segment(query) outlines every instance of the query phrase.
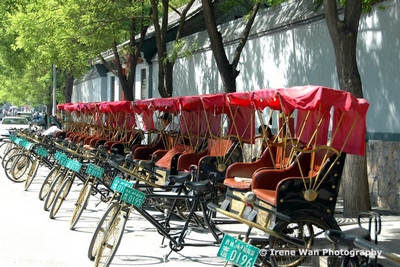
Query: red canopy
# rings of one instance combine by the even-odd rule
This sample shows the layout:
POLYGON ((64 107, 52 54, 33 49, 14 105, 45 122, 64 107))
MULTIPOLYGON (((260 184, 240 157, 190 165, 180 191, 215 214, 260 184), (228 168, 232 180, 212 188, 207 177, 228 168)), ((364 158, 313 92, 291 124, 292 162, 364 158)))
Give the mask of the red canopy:
POLYGON ((130 101, 117 101, 113 102, 102 102, 100 105, 99 110, 102 112, 118 113, 123 112, 132 112, 132 102, 130 101))
MULTIPOLYGON (((205 134, 207 131, 217 136, 221 129, 221 114, 225 114, 229 117, 228 134, 247 139, 254 137, 254 113, 256 109, 261 111, 268 107, 273 110, 278 110, 287 116, 295 113, 297 126, 294 135, 302 141, 313 144, 324 145, 329 144, 337 149, 352 154, 363 155, 365 150, 366 116, 369 105, 364 99, 358 99, 347 92, 320 86, 304 86, 300 87, 255 90, 251 92, 240 92, 225 94, 215 94, 138 100, 133 103, 129 101, 94 103, 61 104, 56 107, 60 110, 75 111, 96 110, 113 114, 121 112, 126 114, 119 117, 128 119, 129 113, 143 114, 143 119, 148 129, 153 129, 153 115, 154 111, 171 113, 176 114, 180 113, 181 119, 180 126, 183 133, 205 134)), ((132 122, 127 124, 134 125, 131 117, 132 122)), ((117 125, 121 125, 120 120, 117 125)))
POLYGON ((294 109, 313 110, 317 109, 321 106, 332 107, 344 111, 355 111, 361 115, 365 116, 367 112, 369 105, 364 99, 358 99, 356 98, 346 91, 338 90, 320 86, 303 86, 301 87, 294 87, 286 89, 279 89, 278 92, 282 102, 282 106, 284 107, 286 112, 291 113, 294 109))
POLYGON ((255 118, 254 109, 251 97, 251 93, 247 92, 237 92, 233 93, 226 94, 227 104, 229 108, 228 115, 230 119, 230 122, 228 130, 228 135, 238 136, 251 142, 252 143, 254 142, 255 132, 255 118))
POLYGON ((81 105, 83 104, 81 103, 75 103, 73 104, 64 106, 64 109, 67 111, 71 112, 75 111, 79 111, 80 104, 81 105))
POLYGON ((150 98, 152 99, 136 100, 133 104, 133 109, 136 114, 142 114, 143 111, 148 110, 153 110, 153 102, 154 98, 150 98))
POLYGON ((177 97, 171 97, 169 98, 154 98, 152 101, 152 107, 156 110, 160 111, 161 112, 166 112, 170 113, 175 114, 179 113, 180 108, 179 107, 179 98, 177 97))
POLYGON ((208 94, 210 95, 184 96, 179 98, 181 111, 180 122, 180 131, 185 134, 199 134, 203 136, 207 136, 211 133, 214 135, 219 135, 221 127, 221 114, 225 109, 226 103, 225 98, 225 94, 208 94))
POLYGON ((366 115, 369 105, 364 99, 358 99, 347 92, 320 86, 304 86, 285 89, 271 89, 259 90, 252 92, 252 96, 253 102, 256 108, 261 109, 268 107, 277 110, 281 110, 287 116, 297 110, 297 122, 296 133, 298 138, 304 142, 308 142, 312 139, 311 143, 319 145, 327 145, 329 136, 329 125, 332 125, 332 136, 330 145, 339 150, 352 154, 363 155, 365 150, 366 119, 366 115), (331 113, 333 114, 331 122, 331 113), (303 125, 307 127, 300 127, 303 125))
POLYGON ((57 109, 61 111, 65 110, 65 107, 73 104, 71 103, 62 103, 64 104, 59 104, 57 105, 57 109))

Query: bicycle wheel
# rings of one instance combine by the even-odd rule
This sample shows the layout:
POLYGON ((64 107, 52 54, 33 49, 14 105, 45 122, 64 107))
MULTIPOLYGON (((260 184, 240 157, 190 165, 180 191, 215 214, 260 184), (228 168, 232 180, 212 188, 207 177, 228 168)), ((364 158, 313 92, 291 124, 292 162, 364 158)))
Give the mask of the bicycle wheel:
POLYGON ((2 166, 5 170, 5 165, 9 158, 14 155, 20 152, 20 148, 15 146, 11 148, 3 155, 2 162, 2 166))
POLYGON ((2 159, 4 155, 13 145, 13 144, 10 140, 6 139, 4 139, 0 144, 0 153, 2 153, 2 155, 0 155, 0 159, 2 159))
POLYGON ((91 195, 93 186, 92 182, 88 181, 90 182, 84 184, 83 188, 81 190, 78 198, 75 204, 75 208, 72 214, 72 216, 70 222, 70 229, 73 230, 80 217, 81 216, 84 209, 86 209, 87 204, 91 195))
POLYGON ((32 164, 30 157, 25 154, 15 154, 9 158, 5 164, 5 173, 8 179, 9 179, 14 182, 18 183, 23 182, 27 179, 28 171, 30 168, 32 164))
POLYGON ((95 262, 94 267, 108 267, 111 263, 119 246, 123 236, 124 230, 128 217, 122 209, 119 209, 119 211, 114 218, 110 225, 109 231, 104 236, 98 249, 95 258, 95 262))
POLYGON ((110 203, 110 204, 103 215, 100 219, 93 234, 89 247, 88 252, 88 258, 93 261, 101 243, 108 231, 110 227, 110 223, 114 220, 113 219, 118 212, 120 206, 119 202, 115 201, 114 201, 110 203))
POLYGON ((44 210, 47 211, 50 209, 52 204, 53 204, 55 197, 57 194, 68 174, 66 171, 62 171, 64 172, 59 172, 59 173, 56 177, 51 185, 47 196, 46 197, 44 205, 44 210))
POLYGON ((273 231, 277 232, 283 235, 293 242, 291 242, 271 236, 269 243, 269 248, 276 252, 271 254, 270 258, 272 266, 334 266, 338 258, 323 252, 326 248, 326 251, 333 251, 337 247, 325 237, 325 231, 329 229, 340 229, 336 222, 329 222, 320 217, 304 214, 300 214, 292 217, 290 222, 283 221, 281 220, 274 226, 273 231))
POLYGON ((36 176, 39 166, 39 161, 37 158, 36 160, 32 160, 32 165, 28 173, 27 178, 25 181, 25 192, 29 188, 33 181, 36 176))
POLYGON ((72 186, 73 182, 73 177, 67 177, 69 178, 65 179, 59 190, 56 195, 54 199, 54 202, 51 207, 49 217, 53 220, 61 207, 62 204, 66 198, 72 186))
MULTIPOLYGON (((9 157, 5 163, 4 162, 4 166, 3 168, 7 178, 11 180, 11 181, 15 181, 14 180, 11 174, 11 168, 13 167, 14 163, 17 159, 16 157, 9 157)), ((19 153, 18 155, 20 155, 19 153)))
POLYGON ((60 170, 60 166, 58 165, 54 167, 53 167, 48 174, 44 180, 40 189, 39 194, 39 199, 43 201, 48 194, 51 186, 53 182, 57 176, 60 170))

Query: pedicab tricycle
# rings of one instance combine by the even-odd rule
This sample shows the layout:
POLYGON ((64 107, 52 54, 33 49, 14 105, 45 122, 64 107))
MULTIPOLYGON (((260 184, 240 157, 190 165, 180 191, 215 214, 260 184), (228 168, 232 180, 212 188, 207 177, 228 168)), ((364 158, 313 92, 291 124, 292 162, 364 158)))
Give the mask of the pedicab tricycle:
POLYGON ((227 232, 217 255, 238 266, 323 266, 334 266, 337 260, 334 253, 335 245, 325 238, 325 230, 330 229, 340 229, 334 217, 335 210, 346 154, 364 155, 365 147, 366 115, 369 104, 363 99, 357 99, 347 92, 318 86, 306 86, 285 89, 259 90, 251 92, 250 100, 264 127, 262 135, 268 147, 255 162, 237 163, 233 164, 228 168, 224 182, 227 189, 225 201, 220 205, 209 204, 209 208, 223 215, 248 226, 248 231, 237 239, 227 232), (264 116, 263 113, 278 112, 278 128, 273 140, 266 138, 266 131, 272 116, 264 116))

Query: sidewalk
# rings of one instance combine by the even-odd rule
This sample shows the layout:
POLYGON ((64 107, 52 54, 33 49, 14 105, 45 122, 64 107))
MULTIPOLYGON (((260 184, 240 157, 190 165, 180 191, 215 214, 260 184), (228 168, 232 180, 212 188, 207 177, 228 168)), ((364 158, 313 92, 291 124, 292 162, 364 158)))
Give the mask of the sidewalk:
MULTIPOLYGON (((2 187, 5 191, 0 198, 2 202, 4 214, 14 214, 10 217, 2 216, 2 239, 7 246, 2 249, 0 262, 4 263, 6 259, 14 263, 6 266, 25 267, 43 267, 52 266, 69 267, 82 266, 94 266, 86 257, 88 245, 97 222, 107 206, 104 202, 99 204, 98 196, 91 197, 88 208, 84 211, 75 231, 69 231, 69 222, 76 198, 82 186, 74 186, 70 194, 54 220, 48 219, 48 213, 43 211, 43 203, 37 199, 38 191, 48 170, 41 167, 37 176, 28 191, 23 191, 23 184, 15 184, 7 179, 0 167, 2 187), (4 240, 6 234, 13 228, 17 230, 4 240), (35 240, 36 235, 41 236, 39 241, 35 240), (42 242, 48 238, 52 243, 42 242), (21 260, 25 261, 26 265, 21 264, 21 260), (53 263, 49 262, 51 254, 53 263), (19 251, 12 247, 20 247, 19 251), (26 253, 17 253, 24 250, 26 253), (21 241, 18 237, 24 238, 21 241)), ((129 218, 122 241, 111 266, 155 266, 192 267, 223 266, 225 261, 217 256, 218 246, 190 247, 184 247, 182 251, 172 252, 167 261, 163 257, 170 252, 168 239, 162 245, 162 238, 148 221, 134 211, 129 218)), ((382 211, 382 232, 379 238, 379 245, 389 252, 400 254, 400 215, 394 212, 382 211)), ((187 243, 195 242, 213 241, 212 236, 205 231, 194 229, 185 239, 187 243)), ((339 199, 337 207, 337 220, 343 230, 358 226, 355 218, 341 218, 342 203, 339 199)), ((379 262, 384 266, 395 266, 384 259, 379 262)), ((243 225, 238 224, 236 230, 244 231, 248 229, 243 225)), ((155 212, 153 216, 162 216, 159 212, 155 212)), ((239 233, 232 230, 232 235, 239 233)))
MULTIPOLYGON (((378 245, 384 250, 390 253, 393 253, 400 257, 400 212, 381 209, 375 207, 371 209, 377 212, 381 215, 382 225, 381 232, 378 238, 378 245)), ((343 210, 342 199, 338 199, 338 202, 336 208, 336 213, 335 217, 338 223, 342 230, 346 230, 352 228, 357 227, 357 218, 343 218, 343 210)), ((386 259, 380 258, 378 262, 384 266, 400 266, 392 263, 386 259)), ((363 227, 367 228, 369 226, 364 223, 363 227)))

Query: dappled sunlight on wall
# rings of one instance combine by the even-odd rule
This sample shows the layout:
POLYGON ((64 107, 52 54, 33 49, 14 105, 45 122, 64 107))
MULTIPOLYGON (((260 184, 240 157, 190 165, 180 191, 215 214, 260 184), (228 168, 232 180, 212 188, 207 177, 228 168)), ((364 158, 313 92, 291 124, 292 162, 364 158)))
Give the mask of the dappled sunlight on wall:
MULTIPOLYGON (((333 46, 325 20, 320 10, 316 14, 300 5, 304 1, 296 1, 284 5, 281 9, 274 8, 275 12, 261 12, 255 21, 251 33, 242 53, 238 66, 240 73, 236 80, 238 91, 250 91, 255 89, 266 88, 288 87, 308 84, 325 86, 339 89, 333 46)), ((357 52, 359 69, 364 89, 364 96, 371 104, 367 122, 368 129, 371 139, 376 132, 380 136, 400 133, 400 122, 398 118, 400 103, 400 92, 398 88, 400 84, 400 54, 398 48, 400 44, 399 17, 399 1, 383 1, 383 9, 375 7, 371 13, 363 14, 361 18, 357 52)), ((200 32, 189 37, 190 42, 198 44, 198 50, 193 52, 191 57, 178 59, 174 69, 174 95, 191 95, 221 92, 222 88, 220 76, 205 32, 200 32)), ((236 20, 221 26, 224 39, 227 43, 225 47, 229 59, 232 60, 243 25, 236 20)))
POLYGON ((400 132, 400 122, 398 118, 400 103, 400 93, 398 89, 400 85, 400 54, 399 50, 400 40, 399 23, 400 5, 394 1, 388 1, 381 4, 382 8, 375 7, 371 13, 366 14, 361 18, 358 39, 358 51, 357 56, 360 74, 362 78, 364 93, 364 98, 371 102, 371 108, 368 114, 368 131, 377 132, 400 132))

